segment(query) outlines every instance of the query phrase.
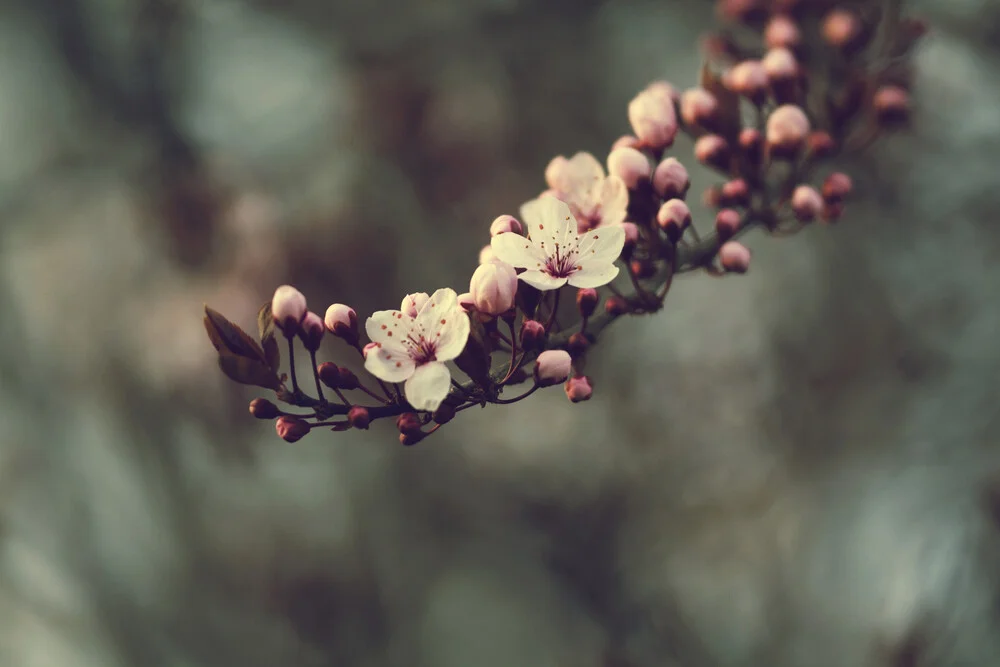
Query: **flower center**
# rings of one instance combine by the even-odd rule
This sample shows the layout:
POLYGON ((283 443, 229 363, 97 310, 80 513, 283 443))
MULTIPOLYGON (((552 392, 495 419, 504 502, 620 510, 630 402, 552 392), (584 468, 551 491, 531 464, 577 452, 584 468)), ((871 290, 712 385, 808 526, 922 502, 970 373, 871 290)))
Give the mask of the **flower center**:
POLYGON ((559 244, 555 244, 555 253, 547 258, 545 268, 545 272, 555 278, 566 278, 579 269, 579 267, 576 263, 577 252, 575 248, 563 249, 559 244))
POLYGON ((434 342, 428 340, 421 335, 415 336, 411 333, 405 341, 408 348, 409 355, 418 366, 432 361, 436 361, 436 346, 434 342))

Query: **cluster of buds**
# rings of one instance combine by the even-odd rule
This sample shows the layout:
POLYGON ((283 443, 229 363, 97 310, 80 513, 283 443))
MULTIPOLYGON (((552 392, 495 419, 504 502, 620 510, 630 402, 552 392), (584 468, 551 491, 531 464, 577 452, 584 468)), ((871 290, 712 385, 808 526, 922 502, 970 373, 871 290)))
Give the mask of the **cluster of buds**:
POLYGON ((258 316, 258 342, 209 307, 204 321, 223 371, 235 381, 273 390, 278 400, 306 412, 286 412, 267 399, 256 398, 249 407, 253 417, 274 420, 278 436, 292 443, 316 428, 367 429, 375 419, 394 418, 402 444, 417 444, 468 407, 518 402, 541 389, 561 385, 569 401, 582 402, 592 397, 594 382, 584 373, 587 356, 607 326, 622 316, 660 311, 676 274, 697 270, 715 276, 746 273, 751 253, 737 238, 754 227, 773 234, 794 233, 814 221, 831 222, 840 217, 853 184, 845 173, 814 174, 830 158, 908 116, 906 65, 920 25, 887 11, 872 15, 833 2, 782 0, 728 0, 718 6, 728 28, 706 40, 710 56, 697 87, 681 91, 665 81, 652 83, 630 102, 626 113, 633 132, 614 141, 603 163, 588 152, 553 158, 543 173, 547 188, 520 208, 518 216, 500 215, 488 227, 490 243, 483 247, 466 291, 447 288, 405 295, 398 309, 376 311, 361 324, 355 311, 345 304, 330 305, 323 318, 308 309, 305 296, 292 286, 280 286, 258 316), (702 194, 715 216, 710 228, 695 223, 687 199, 691 181, 682 160, 668 153, 680 132, 694 139, 694 159, 718 172, 721 180, 702 194), (326 335, 339 339, 355 356, 364 373, 315 358, 326 335), (315 395, 299 384, 294 357, 296 339, 310 357, 315 395), (280 373, 279 335, 285 339, 290 377, 280 373), (753 45, 741 43, 739 31, 755 34, 753 45), (452 377, 455 366, 466 378, 452 377))

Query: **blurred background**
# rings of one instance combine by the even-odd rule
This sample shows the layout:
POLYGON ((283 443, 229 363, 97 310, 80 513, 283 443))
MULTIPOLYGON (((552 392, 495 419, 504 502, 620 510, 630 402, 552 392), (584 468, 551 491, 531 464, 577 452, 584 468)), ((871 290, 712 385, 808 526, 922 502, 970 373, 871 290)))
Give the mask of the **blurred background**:
MULTIPOLYGON (((0 4, 0 664, 6 667, 709 667, 1000 666, 1000 482, 1000 350, 998 179, 1000 172, 1000 4, 992 0, 927 0, 910 4, 934 23, 920 52, 915 126, 848 164, 858 192, 841 225, 782 239, 749 236, 755 264, 745 278, 677 280, 662 314, 618 323, 590 362, 596 396, 576 407, 556 388, 512 407, 468 411, 422 445, 404 450, 388 420, 366 432, 318 433, 290 446, 245 411, 255 393, 223 378, 201 324, 203 302, 251 330, 257 309, 281 282, 299 286, 317 312, 339 300, 364 313, 396 306, 404 293, 451 285, 463 292, 492 219, 540 192, 549 158, 587 149, 600 157, 628 127, 624 108, 638 89, 660 77, 686 88, 696 81, 698 34, 712 25, 712 3, 700 0, 57 0, 0 4)), ((340 362, 346 351, 331 339, 320 357, 340 362)), ((689 142, 672 151, 691 165, 689 142)), ((695 168, 697 191, 711 181, 695 168)))

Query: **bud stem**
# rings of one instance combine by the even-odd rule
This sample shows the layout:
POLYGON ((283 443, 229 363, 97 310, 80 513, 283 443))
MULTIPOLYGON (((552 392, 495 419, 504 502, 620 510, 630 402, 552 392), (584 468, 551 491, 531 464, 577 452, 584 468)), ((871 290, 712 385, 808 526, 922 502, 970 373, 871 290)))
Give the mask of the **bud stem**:
POLYGON ((535 383, 529 390, 518 396, 508 399, 497 398, 492 402, 499 404, 509 404, 517 402, 531 395, 542 386, 537 383, 535 383))

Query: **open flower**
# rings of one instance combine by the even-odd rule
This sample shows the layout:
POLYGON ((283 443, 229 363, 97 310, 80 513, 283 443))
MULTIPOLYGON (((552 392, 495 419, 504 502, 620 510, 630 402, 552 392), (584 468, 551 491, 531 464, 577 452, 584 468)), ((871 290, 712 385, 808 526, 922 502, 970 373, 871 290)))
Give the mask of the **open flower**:
POLYGON ((451 381, 450 371, 445 363, 457 357, 464 350, 470 331, 470 320, 459 304, 455 290, 446 288, 438 290, 422 303, 414 316, 398 310, 376 311, 366 322, 366 330, 369 337, 378 347, 365 356, 365 369, 383 381, 396 383, 405 381, 404 390, 407 401, 417 410, 435 411, 447 395, 451 381))
POLYGON ((528 231, 528 238, 511 233, 503 233, 493 237, 491 244, 497 258, 515 267, 527 269, 518 278, 541 290, 557 289, 567 283, 578 288, 598 287, 612 281, 620 270, 614 265, 624 247, 625 233, 622 225, 603 227, 579 234, 569 206, 553 196, 546 195, 525 204, 521 209, 522 219, 528 231))
POLYGON ((597 227, 620 224, 625 220, 628 203, 628 188, 619 176, 606 176, 601 164, 591 153, 579 152, 570 159, 556 158, 546 171, 547 180, 555 195, 568 204, 577 220, 581 233, 597 227))

